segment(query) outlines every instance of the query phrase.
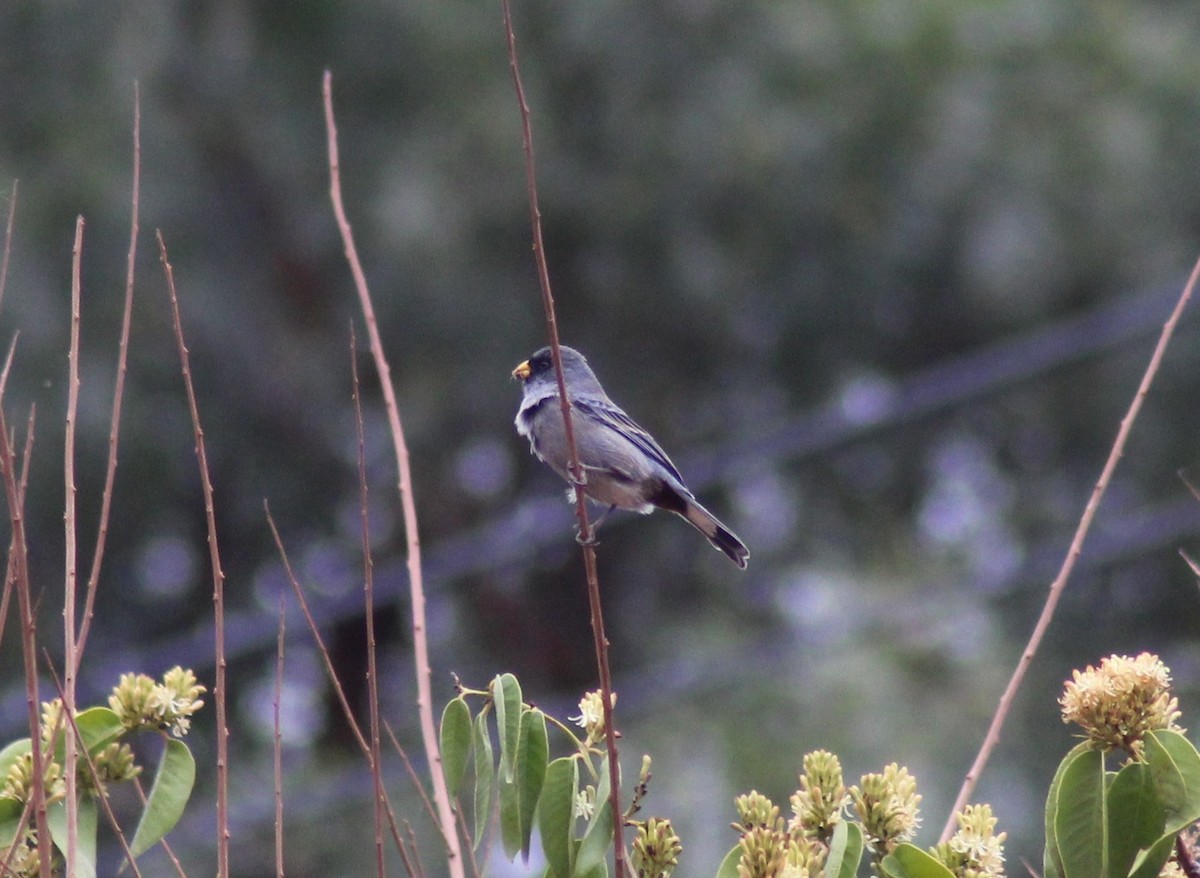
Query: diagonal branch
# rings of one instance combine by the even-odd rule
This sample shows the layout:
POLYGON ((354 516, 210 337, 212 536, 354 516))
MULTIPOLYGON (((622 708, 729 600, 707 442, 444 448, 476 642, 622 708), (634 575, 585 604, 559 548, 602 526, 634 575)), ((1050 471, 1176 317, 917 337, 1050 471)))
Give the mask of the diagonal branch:
POLYGON ((1122 421, 1106 462, 1086 506, 1061 567, 1049 590, 1047 598, 1033 632, 1002 695, 982 745, 964 780, 940 839, 944 843, 953 833, 957 822, 955 815, 965 807, 988 760, 999 741, 1001 731, 1017 692, 1048 628, 1060 597, 1082 552, 1083 545, 1103 496, 1125 448, 1130 432, 1157 373, 1172 336, 1200 278, 1200 260, 1198 260, 1171 314, 1165 323, 1154 351, 1128 410, 1122 421))

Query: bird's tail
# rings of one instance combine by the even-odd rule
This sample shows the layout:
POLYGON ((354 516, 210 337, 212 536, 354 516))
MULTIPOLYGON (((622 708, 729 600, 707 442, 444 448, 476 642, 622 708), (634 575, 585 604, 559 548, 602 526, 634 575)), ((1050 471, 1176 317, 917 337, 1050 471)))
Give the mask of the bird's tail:
POLYGON ((724 553, 741 569, 745 569, 748 563, 749 551, 739 538, 722 524, 723 523, 692 498, 688 498, 686 508, 680 514, 709 540, 713 546, 724 553))

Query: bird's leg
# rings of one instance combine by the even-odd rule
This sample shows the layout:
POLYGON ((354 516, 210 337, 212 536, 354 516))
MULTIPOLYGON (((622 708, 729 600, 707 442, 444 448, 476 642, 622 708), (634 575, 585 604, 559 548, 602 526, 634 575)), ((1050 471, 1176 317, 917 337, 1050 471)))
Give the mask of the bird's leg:
POLYGON ((576 527, 576 540, 582 546, 596 546, 600 544, 597 538, 597 533, 600 526, 611 512, 617 507, 611 504, 594 522, 591 522, 591 537, 585 539, 578 525, 576 527))

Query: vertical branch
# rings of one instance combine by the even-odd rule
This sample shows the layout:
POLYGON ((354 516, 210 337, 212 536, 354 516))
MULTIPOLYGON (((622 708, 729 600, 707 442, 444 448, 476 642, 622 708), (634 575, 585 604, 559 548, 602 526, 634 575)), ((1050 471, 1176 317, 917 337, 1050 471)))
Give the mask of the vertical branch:
POLYGON ((619 768, 607 639, 604 627, 592 528, 588 518, 585 492, 586 474, 579 460, 562 366, 556 316, 543 239, 538 198, 530 113, 521 79, 509 0, 502 0, 502 6, 509 62, 522 122, 522 138, 535 260, 540 284, 548 336, 554 364, 568 451, 568 468, 575 486, 574 493, 582 547, 605 725, 605 737, 610 779, 610 802, 613 814, 614 865, 617 878, 623 878, 626 873, 622 815, 619 792, 619 768))
POLYGON ((370 547, 369 500, 366 470, 365 443, 354 329, 350 327, 350 350, 357 445, 361 538, 363 557, 365 618, 367 645, 367 670, 370 740, 370 762, 374 796, 374 840, 378 878, 386 878, 383 838, 383 820, 385 809, 381 764, 380 727, 373 594, 373 561, 370 547))
POLYGON ((1025 674, 1039 647, 1078 558, 1101 500, 1125 448, 1130 432, 1157 373, 1172 336, 1200 278, 1200 260, 1198 260, 1171 314, 1165 323, 1156 346, 1132 401, 1122 421, 1106 462, 1085 508, 1059 572, 1050 587, 1048 595, 1034 630, 1002 695, 980 750, 966 776, 942 832, 941 841, 946 842, 956 829, 955 815, 965 807, 986 764, 999 740, 1001 730, 1025 674))
POLYGON ((4 240, 3 253, 0 259, 0 301, 2 301, 9 265, 18 191, 18 180, 14 179, 12 184, 4 240))
POLYGON ((131 220, 122 326, 119 344, 118 364, 114 385, 106 477, 102 500, 97 538, 87 585, 83 618, 78 636, 76 655, 76 671, 81 660, 92 618, 111 512, 111 504, 117 461, 118 439, 127 364, 132 312, 136 254, 139 225, 140 163, 141 158, 140 135, 140 92, 136 79, 134 83, 133 162, 131 193, 131 220))
POLYGON ((342 199, 336 127, 333 110, 331 73, 326 71, 323 80, 323 93, 330 175, 330 195, 335 217, 364 317, 370 348, 379 379, 395 453, 407 545, 407 566, 412 607, 413 647, 417 681, 417 703, 420 726, 437 808, 439 828, 447 848, 448 864, 452 878, 464 878, 464 869, 453 809, 445 781, 437 734, 433 718, 425 600, 417 519, 408 453, 389 367, 383 348, 366 279, 356 249, 342 199))
MULTIPOLYGON (((79 388, 79 352, 81 281, 81 257, 84 223, 83 216, 77 218, 72 260, 71 305, 71 322, 68 358, 69 372, 64 444, 64 470, 65 492, 64 527, 65 545, 64 626, 65 667, 63 693, 64 714, 71 719, 75 717, 76 640, 76 625, 75 621, 77 565, 76 494, 74 460, 79 388)), ((71 878, 75 875, 78 837, 76 788, 77 741, 72 723, 65 730, 64 776, 66 793, 65 807, 67 824, 66 855, 66 875, 71 878)))
POLYGON ((284 598, 281 593, 280 601, 277 643, 276 669, 273 708, 273 758, 275 825, 275 856, 276 878, 284 878, 283 835, 282 755, 281 724, 281 706, 284 669, 285 631, 285 609, 284 598))
POLYGON ((213 586, 216 678, 213 691, 216 710, 217 738, 217 788, 218 878, 229 878, 228 775, 228 744, 225 637, 223 592, 224 575, 220 559, 215 517, 214 494, 210 478, 203 432, 190 370, 189 356, 185 341, 173 274, 162 233, 158 230, 157 237, 161 261, 163 265, 172 309, 173 323, 193 428, 204 499, 213 586))
MULTIPOLYGON (((29 577, 27 543, 23 504, 23 492, 18 486, 11 436, 2 405, 0 405, 0 467, 12 531, 13 579, 18 594, 26 688, 27 714, 31 738, 31 753, 33 766, 44 766, 40 730, 39 701, 36 642, 36 624, 33 611, 29 577)), ((32 786, 32 802, 38 845, 47 854, 39 858, 41 878, 50 878, 50 836, 48 827, 44 784, 36 781, 32 786)), ((35 774, 40 776, 40 771, 35 768, 35 774)))

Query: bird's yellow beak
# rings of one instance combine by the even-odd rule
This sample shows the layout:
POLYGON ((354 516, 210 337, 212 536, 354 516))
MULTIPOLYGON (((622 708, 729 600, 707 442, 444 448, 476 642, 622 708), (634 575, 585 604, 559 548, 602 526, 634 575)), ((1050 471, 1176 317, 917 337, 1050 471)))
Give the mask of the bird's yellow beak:
POLYGON ((527 382, 532 372, 528 359, 519 364, 512 372, 512 377, 519 379, 527 382))

